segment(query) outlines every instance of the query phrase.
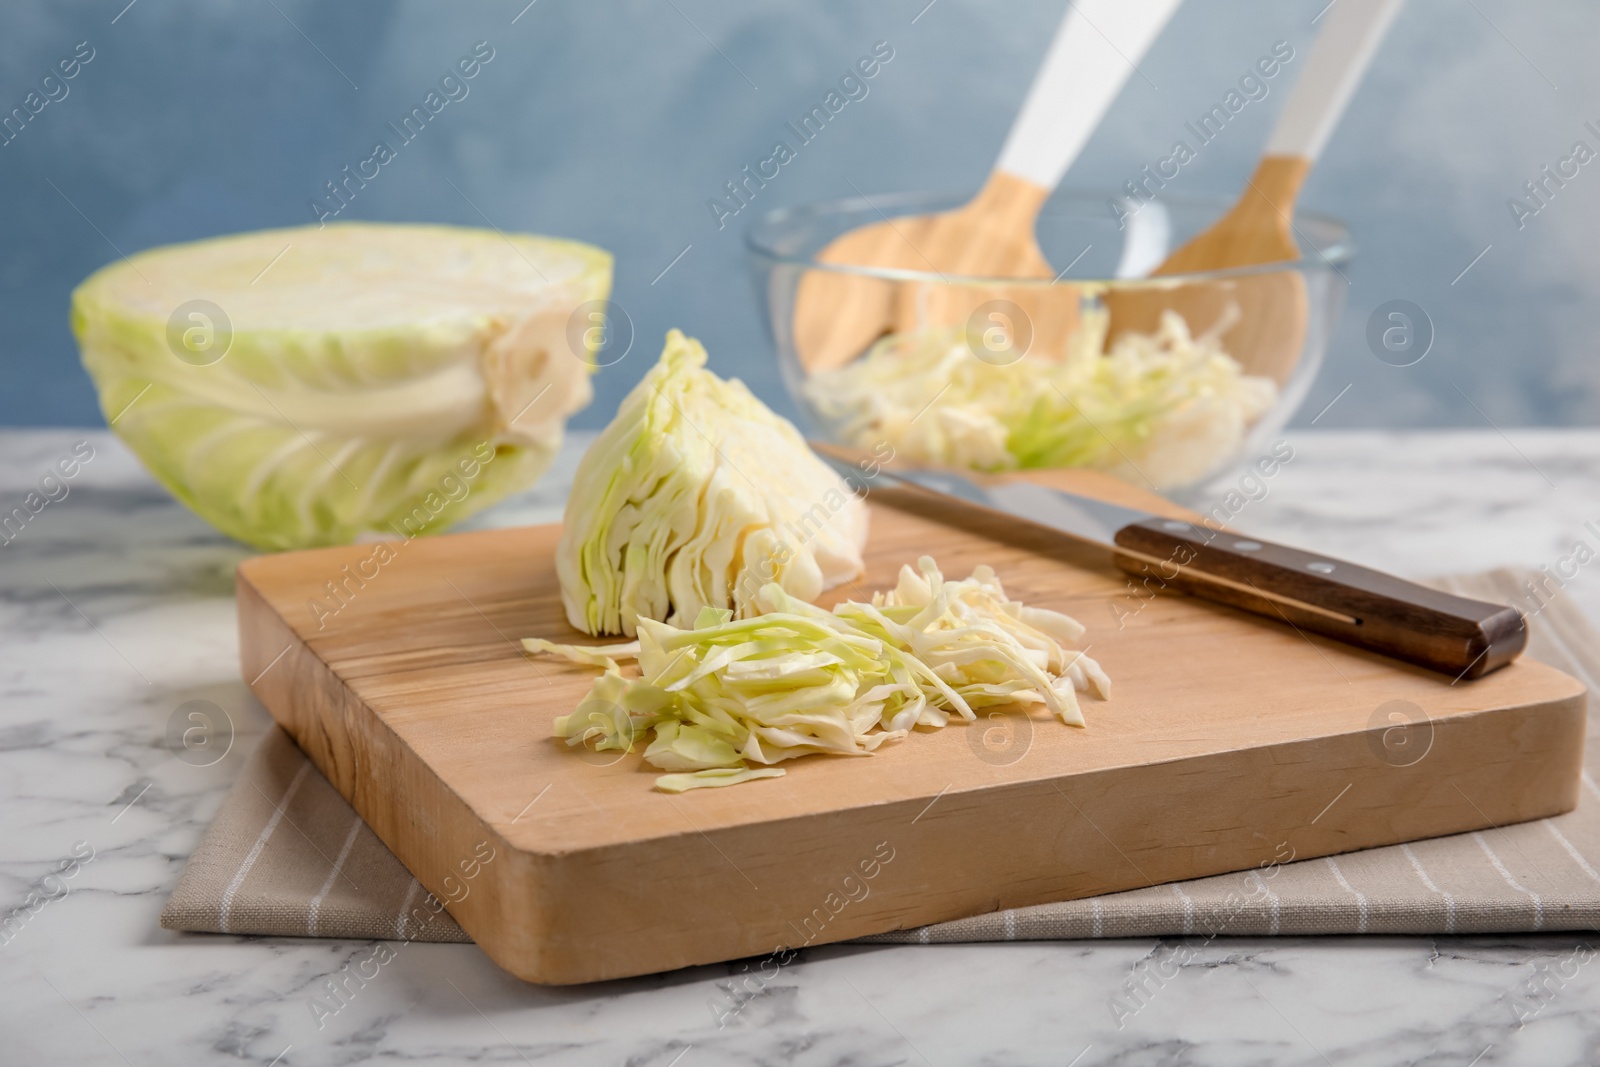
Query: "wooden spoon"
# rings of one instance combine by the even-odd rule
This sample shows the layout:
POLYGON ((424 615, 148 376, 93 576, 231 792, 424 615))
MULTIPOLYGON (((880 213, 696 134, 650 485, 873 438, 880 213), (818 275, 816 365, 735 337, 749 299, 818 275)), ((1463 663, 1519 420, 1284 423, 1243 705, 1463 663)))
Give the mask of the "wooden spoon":
MULTIPOLYGON (((837 236, 817 257, 823 262, 970 277, 1048 279, 1056 274, 1039 249, 1034 233, 1038 212, 1180 0, 1077 0, 1067 11, 984 188, 964 208, 940 214, 887 219, 837 236)), ((958 324, 993 292, 966 287, 959 295, 919 289, 905 301, 901 294, 918 288, 905 282, 814 269, 803 277, 797 290, 793 331, 801 364, 810 372, 841 366, 860 354, 881 336, 913 319, 924 325, 958 324)), ((1034 345, 1051 344, 1077 322, 1076 293, 1055 293, 1032 327, 1034 345)))
MULTIPOLYGON (((1293 233, 1293 210, 1300 189, 1404 0, 1335 0, 1245 192, 1229 213, 1168 256, 1152 276, 1174 275, 1295 261, 1302 255, 1293 233)), ((1240 318, 1222 336, 1223 347, 1250 372, 1285 382, 1300 358, 1306 336, 1309 302, 1304 277, 1289 269, 1164 288, 1117 289, 1105 295, 1111 317, 1108 344, 1125 332, 1152 333, 1164 309, 1178 311, 1196 335, 1224 319, 1236 304, 1240 318)))

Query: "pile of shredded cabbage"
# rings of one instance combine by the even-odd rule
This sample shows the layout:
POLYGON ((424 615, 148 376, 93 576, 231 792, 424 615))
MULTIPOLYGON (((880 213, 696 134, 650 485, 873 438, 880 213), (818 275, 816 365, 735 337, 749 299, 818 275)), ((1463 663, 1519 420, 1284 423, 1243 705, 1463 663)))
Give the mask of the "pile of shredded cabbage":
POLYGON ((1278 389, 1270 378, 1248 375, 1218 342, 1237 319, 1237 308, 1200 336, 1192 338, 1183 317, 1168 309, 1154 335, 1123 334, 1102 354, 1109 319, 1103 309, 1090 310, 1062 353, 1024 355, 990 351, 960 328, 937 329, 885 337, 857 362, 813 376, 804 387, 808 398, 844 440, 865 448, 887 440, 901 460, 988 471, 1052 467, 1092 467, 1161 489, 1192 483, 1208 474, 1240 447, 1247 429, 1274 405, 1278 389))
POLYGON ((648 737, 643 759, 666 773, 655 785, 667 793, 784 775, 774 764, 811 753, 865 755, 920 726, 943 727, 952 713, 972 721, 975 709, 1008 704, 1042 704, 1068 725, 1084 726, 1075 691, 1109 697, 1110 681, 1097 663, 1082 652, 1064 648, 1082 636, 1086 628, 1067 615, 1010 600, 992 569, 981 565, 965 580, 947 581, 931 558, 923 556, 915 569, 903 566, 895 589, 874 594, 870 603, 847 601, 828 611, 794 597, 772 582, 757 594, 763 614, 736 621, 728 609, 703 608, 692 629, 640 617, 637 642, 607 646, 575 646, 525 638, 524 648, 606 668, 576 712, 555 720, 555 734, 573 745, 626 752, 648 737), (617 660, 638 659, 639 676, 625 676, 617 660))

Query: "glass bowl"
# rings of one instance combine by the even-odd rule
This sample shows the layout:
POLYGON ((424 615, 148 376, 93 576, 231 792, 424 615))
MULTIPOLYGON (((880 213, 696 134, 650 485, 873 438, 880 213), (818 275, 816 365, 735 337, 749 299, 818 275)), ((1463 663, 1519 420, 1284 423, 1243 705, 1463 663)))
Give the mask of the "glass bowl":
POLYGON ((915 223, 900 218, 959 208, 972 194, 908 193, 830 201, 769 212, 745 236, 754 280, 785 383, 812 435, 908 462, 993 470, 1083 466, 1099 469, 1189 503, 1242 464, 1270 454, 1273 440, 1304 399, 1324 355, 1348 285, 1343 269, 1352 253, 1348 229, 1335 219, 1301 211, 1293 219, 1300 260, 1231 270, 1143 278, 1172 250, 1224 215, 1231 201, 1174 197, 1142 202, 1112 194, 1064 193, 1051 198, 1037 224, 1038 245, 1052 266, 1063 265, 1057 278, 956 277, 929 269, 871 268, 824 262, 817 258, 835 237, 860 227, 882 223, 903 264, 917 262, 915 223))

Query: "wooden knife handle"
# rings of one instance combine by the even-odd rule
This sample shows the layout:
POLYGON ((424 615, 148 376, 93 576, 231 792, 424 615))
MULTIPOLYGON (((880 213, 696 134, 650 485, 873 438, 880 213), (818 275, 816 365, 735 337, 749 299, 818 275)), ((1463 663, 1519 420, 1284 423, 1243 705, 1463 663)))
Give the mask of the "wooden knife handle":
POLYGON ((1169 587, 1248 610, 1313 632, 1461 678, 1476 678, 1507 664, 1525 648, 1527 632, 1524 619, 1515 608, 1455 596, 1347 562, 1180 520, 1154 518, 1121 528, 1114 537, 1116 545, 1138 556, 1116 553, 1117 564, 1155 590, 1169 587))

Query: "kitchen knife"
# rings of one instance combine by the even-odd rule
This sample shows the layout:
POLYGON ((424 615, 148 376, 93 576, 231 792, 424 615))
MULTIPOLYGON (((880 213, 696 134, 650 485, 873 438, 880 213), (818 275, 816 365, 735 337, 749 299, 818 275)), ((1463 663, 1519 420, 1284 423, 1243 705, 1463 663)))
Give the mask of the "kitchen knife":
POLYGON ((1161 516, 1022 480, 930 469, 884 469, 876 461, 827 444, 811 445, 859 494, 892 489, 891 497, 916 498, 957 511, 1016 521, 1112 549, 1115 562, 1151 593, 1175 589, 1236 607, 1462 679, 1477 678, 1512 661, 1526 646, 1526 624, 1516 609, 1448 594, 1352 563, 1256 539, 1227 528, 1161 516))

